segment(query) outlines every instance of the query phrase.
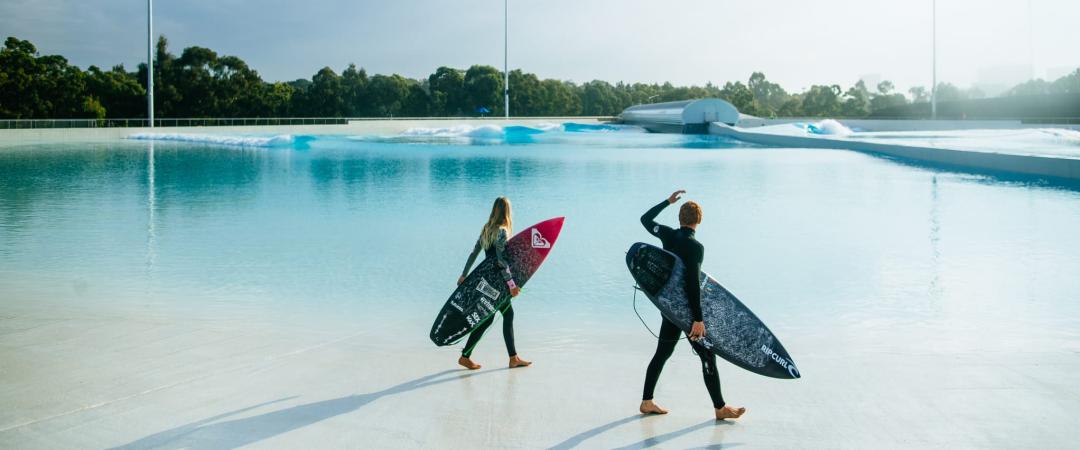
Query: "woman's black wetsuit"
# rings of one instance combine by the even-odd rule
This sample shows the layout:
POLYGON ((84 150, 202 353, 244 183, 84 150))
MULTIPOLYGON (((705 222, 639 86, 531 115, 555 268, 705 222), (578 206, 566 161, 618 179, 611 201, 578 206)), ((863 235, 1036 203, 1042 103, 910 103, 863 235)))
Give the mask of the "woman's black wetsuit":
MULTIPOLYGON (((501 228, 495 241, 490 247, 483 249, 485 253, 485 259, 495 258, 495 262, 503 276, 505 282, 512 280, 512 276, 503 254, 505 249, 507 238, 506 230, 501 228)), ((513 323, 514 314, 512 305, 508 304, 506 308, 502 310, 503 320, 503 334, 508 354, 511 358, 517 355, 514 342, 513 323)), ((486 330, 491 324, 493 320, 487 320, 477 327, 470 335, 462 352, 463 357, 469 358, 474 348, 486 330)), ((482 242, 478 239, 462 273, 462 277, 467 276, 477 256, 482 248, 482 242)))
MULTIPOLYGON (((655 218, 670 203, 666 200, 647 211, 641 218, 641 223, 651 234, 661 239, 663 248, 679 256, 686 266, 684 282, 693 321, 702 321, 700 288, 698 276, 703 258, 704 247, 695 239, 695 230, 684 226, 676 230, 655 222, 655 218)), ((665 318, 660 328, 657 349, 647 369, 643 394, 643 400, 652 400, 655 387, 666 361, 672 354, 681 334, 681 330, 673 323, 665 318)), ((694 341, 689 341, 692 348, 701 360, 704 382, 715 408, 719 409, 725 406, 720 387, 715 355, 694 341)))

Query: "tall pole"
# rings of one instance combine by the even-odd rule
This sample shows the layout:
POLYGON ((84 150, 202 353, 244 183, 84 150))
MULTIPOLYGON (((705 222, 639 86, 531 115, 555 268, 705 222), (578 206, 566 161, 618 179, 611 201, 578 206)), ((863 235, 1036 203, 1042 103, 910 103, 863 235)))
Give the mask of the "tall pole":
POLYGON ((154 127, 154 88, 153 81, 154 61, 153 56, 154 50, 153 39, 152 16, 152 0, 147 0, 148 7, 147 34, 148 39, 147 56, 147 95, 148 121, 150 129, 154 127))
POLYGON ((504 99, 505 103, 504 106, 505 118, 509 120, 510 114, 509 89, 508 54, 508 0, 504 0, 504 99))
POLYGON ((1029 66, 1029 80, 1035 80, 1035 72, 1033 48, 1033 23, 1032 0, 1027 0, 1027 9, 1029 24, 1028 34, 1029 66))
POLYGON ((933 0, 932 25, 932 43, 933 49, 932 78, 931 101, 931 119, 937 119, 937 78, 936 67, 937 63, 936 40, 936 0, 933 0))

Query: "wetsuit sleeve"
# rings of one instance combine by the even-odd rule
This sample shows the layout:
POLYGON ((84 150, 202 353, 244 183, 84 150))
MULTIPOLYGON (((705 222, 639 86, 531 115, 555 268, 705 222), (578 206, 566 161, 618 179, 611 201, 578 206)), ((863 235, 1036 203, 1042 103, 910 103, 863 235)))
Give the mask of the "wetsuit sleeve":
POLYGON ((691 261, 683 261, 686 265, 686 269, 684 273, 685 288, 693 321, 703 321, 701 305, 700 280, 699 278, 703 259, 704 247, 699 245, 695 247, 695 253, 691 261))
POLYGON ((461 276, 463 277, 467 276, 471 268, 474 263, 477 256, 481 250, 481 244, 479 238, 475 244, 473 249, 468 259, 461 276))
POLYGON ((505 258, 505 248, 507 244, 507 234, 505 229, 500 228, 499 234, 494 244, 496 255, 496 262, 503 275, 503 280, 509 282, 512 278, 510 268, 505 258))
POLYGON ((641 217, 640 221, 649 233, 659 238, 663 241, 674 231, 671 228, 657 223, 654 219, 670 204, 666 199, 650 209, 641 217))

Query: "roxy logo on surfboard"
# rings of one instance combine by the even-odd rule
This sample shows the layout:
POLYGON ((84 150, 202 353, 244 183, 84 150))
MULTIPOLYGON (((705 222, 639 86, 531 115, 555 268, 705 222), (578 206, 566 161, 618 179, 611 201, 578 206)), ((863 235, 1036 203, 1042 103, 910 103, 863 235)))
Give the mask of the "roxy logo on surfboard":
POLYGON ((550 242, 544 238, 538 229, 532 227, 531 232, 531 246, 534 248, 540 248, 545 249, 550 248, 550 242))

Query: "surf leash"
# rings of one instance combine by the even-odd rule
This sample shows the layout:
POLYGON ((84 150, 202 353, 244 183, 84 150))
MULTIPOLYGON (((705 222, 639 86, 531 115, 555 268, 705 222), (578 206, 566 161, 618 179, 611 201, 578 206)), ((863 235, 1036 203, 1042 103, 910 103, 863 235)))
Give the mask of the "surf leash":
POLYGON ((640 314, 636 306, 637 291, 642 291, 641 288, 634 284, 633 307, 634 311, 644 327, 658 340, 668 342, 677 342, 689 338, 685 336, 674 340, 662 339, 649 327, 640 314))

